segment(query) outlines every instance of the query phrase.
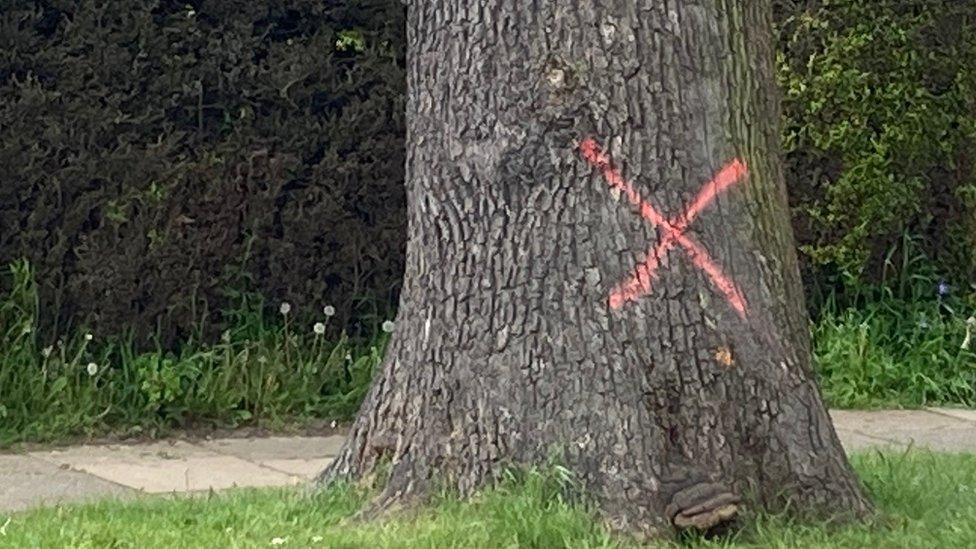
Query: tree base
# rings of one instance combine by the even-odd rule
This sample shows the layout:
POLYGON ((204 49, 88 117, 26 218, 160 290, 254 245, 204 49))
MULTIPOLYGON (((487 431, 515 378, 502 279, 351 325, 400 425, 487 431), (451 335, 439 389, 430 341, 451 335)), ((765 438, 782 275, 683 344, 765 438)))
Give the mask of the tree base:
MULTIPOLYGON (((806 518, 845 521, 867 518, 872 512, 871 504, 861 495, 857 483, 846 482, 843 476, 813 489, 745 482, 730 475, 728 479, 716 478, 716 474, 704 475, 701 467, 671 463, 650 490, 642 494, 607 490, 608 479, 589 473, 580 473, 587 496, 593 498, 597 510, 609 530, 644 541, 673 538, 685 533, 719 535, 734 528, 747 512, 796 510, 806 518)), ((406 437, 374 437, 373 443, 359 444, 371 438, 361 422, 354 430, 341 454, 318 478, 317 485, 323 487, 340 480, 380 487, 380 491, 370 503, 353 518, 359 521, 378 520, 424 505, 443 488, 454 491, 464 498, 496 482, 506 469, 498 463, 465 468, 452 467, 429 446, 419 446, 424 450, 416 456, 406 437), (431 467, 429 463, 439 463, 440 467, 431 467)), ((541 458, 520 463, 521 467, 541 466, 552 461, 541 458)), ((567 466, 572 470, 580 469, 578 462, 567 466)))

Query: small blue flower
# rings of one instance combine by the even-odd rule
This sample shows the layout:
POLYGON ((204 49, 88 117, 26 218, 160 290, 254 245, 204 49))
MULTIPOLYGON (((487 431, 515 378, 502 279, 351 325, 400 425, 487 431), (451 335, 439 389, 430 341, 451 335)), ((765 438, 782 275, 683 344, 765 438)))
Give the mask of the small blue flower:
POLYGON ((950 292, 951 288, 949 284, 945 280, 941 280, 938 285, 938 289, 937 289, 939 297, 943 297, 947 296, 950 292))

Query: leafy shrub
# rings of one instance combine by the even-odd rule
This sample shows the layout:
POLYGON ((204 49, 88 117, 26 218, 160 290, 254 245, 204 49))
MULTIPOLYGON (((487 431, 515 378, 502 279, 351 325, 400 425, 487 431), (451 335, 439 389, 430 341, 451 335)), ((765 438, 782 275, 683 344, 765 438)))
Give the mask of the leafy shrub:
POLYGON ((154 333, 169 348, 197 334, 200 318, 205 318, 211 340, 229 326, 219 323, 235 292, 247 291, 303 305, 297 312, 306 315, 328 303, 337 307, 341 325, 356 315, 359 299, 390 303, 398 290, 405 237, 403 122, 403 6, 396 0, 158 1, 6 0, 0 14, 0 191, 0 265, 27 257, 36 268, 42 314, 40 327, 50 341, 84 323, 100 334, 117 334, 132 327, 140 346, 154 333))
POLYGON ((793 3, 779 2, 779 77, 785 93, 787 178, 794 210, 796 230, 806 258, 808 286, 821 289, 879 283, 884 256, 906 231, 922 239, 922 245, 935 265, 961 282, 976 277, 976 178, 972 165, 976 154, 976 12, 970 2, 918 0, 886 0, 874 1, 824 0, 793 3))

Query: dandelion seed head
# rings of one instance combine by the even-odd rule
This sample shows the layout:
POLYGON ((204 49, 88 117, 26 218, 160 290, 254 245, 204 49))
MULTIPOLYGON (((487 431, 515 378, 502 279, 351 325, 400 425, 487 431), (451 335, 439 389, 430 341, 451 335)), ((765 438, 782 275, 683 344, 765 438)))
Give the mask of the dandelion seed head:
POLYGON ((88 341, 92 341, 93 337, 94 336, 90 333, 86 333, 84 337, 85 340, 88 341))
POLYGON ((291 307, 290 303, 286 302, 283 302, 280 306, 279 310, 282 315, 288 315, 291 311, 291 307))
POLYGON ((326 329, 325 324, 321 322, 318 322, 314 324, 313 328, 313 332, 318 335, 322 335, 324 334, 326 329))
POLYGON ((330 317, 334 316, 336 312, 335 308, 331 305, 328 305, 324 307, 323 312, 326 317, 330 317))
POLYGON ((389 320, 386 321, 382 323, 382 330, 387 333, 391 333, 394 331, 395 325, 393 321, 389 320))
POLYGON ((86 370, 89 376, 93 376, 97 374, 99 369, 98 365, 95 362, 91 362, 87 364, 86 370))

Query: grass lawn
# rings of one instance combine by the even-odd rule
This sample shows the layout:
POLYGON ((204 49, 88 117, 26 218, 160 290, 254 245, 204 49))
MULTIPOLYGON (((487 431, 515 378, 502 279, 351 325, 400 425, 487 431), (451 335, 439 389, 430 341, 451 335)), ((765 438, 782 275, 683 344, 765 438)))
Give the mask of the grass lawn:
MULTIPOLYGON (((583 508, 560 499, 559 482, 551 475, 533 475, 506 483, 467 504, 445 497, 431 507, 381 521, 360 523, 345 520, 361 506, 367 497, 358 490, 339 488, 311 496, 294 489, 245 490, 195 498, 145 498, 129 503, 112 502, 38 510, 0 518, 0 547, 26 547, 314 547, 628 547, 628 542, 606 533, 583 508)), ((976 456, 913 452, 907 455, 870 453, 855 456, 852 460, 881 512, 870 524, 829 528, 823 526, 796 524, 779 517, 753 517, 735 536, 711 541, 689 539, 681 544, 692 547, 976 547, 976 456)))

